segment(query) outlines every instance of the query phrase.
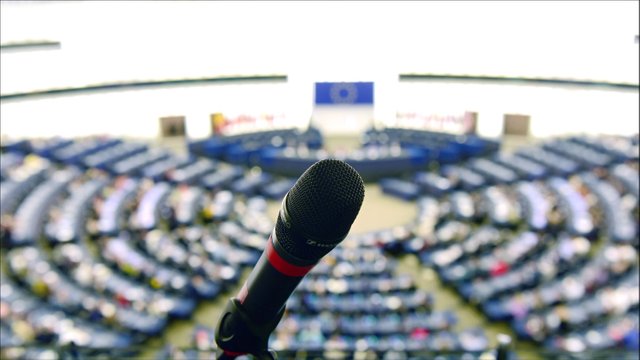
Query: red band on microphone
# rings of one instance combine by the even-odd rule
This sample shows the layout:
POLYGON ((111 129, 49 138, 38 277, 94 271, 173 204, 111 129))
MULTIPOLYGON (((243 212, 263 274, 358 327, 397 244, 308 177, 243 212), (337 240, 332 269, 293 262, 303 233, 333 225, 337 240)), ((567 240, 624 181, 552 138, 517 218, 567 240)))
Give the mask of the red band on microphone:
POLYGON ((271 237, 267 243, 266 252, 267 258, 270 264, 277 270, 281 273, 288 276, 296 277, 300 277, 304 276, 312 269, 314 265, 304 266, 298 266, 291 264, 281 257, 275 250, 272 243, 271 237))
POLYGON ((236 352, 225 350, 223 350, 224 355, 231 357, 236 357, 241 356, 246 354, 247 353, 240 352, 236 352))

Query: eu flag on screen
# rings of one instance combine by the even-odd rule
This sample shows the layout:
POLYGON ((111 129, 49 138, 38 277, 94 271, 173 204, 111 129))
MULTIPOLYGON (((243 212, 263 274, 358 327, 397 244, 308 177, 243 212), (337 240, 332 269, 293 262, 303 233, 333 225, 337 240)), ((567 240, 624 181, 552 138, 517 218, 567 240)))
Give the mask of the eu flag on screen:
POLYGON ((373 82, 320 82, 315 84, 315 104, 320 105, 373 105, 373 82))

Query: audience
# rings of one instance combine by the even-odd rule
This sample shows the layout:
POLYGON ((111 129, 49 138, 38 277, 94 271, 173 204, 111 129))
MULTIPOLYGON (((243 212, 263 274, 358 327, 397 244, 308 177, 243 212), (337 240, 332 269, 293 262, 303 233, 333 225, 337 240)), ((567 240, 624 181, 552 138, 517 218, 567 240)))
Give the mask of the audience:
MULTIPOLYGON (((638 350, 638 142, 628 138, 572 138, 555 140, 508 155, 496 153, 500 144, 477 138, 461 140, 433 133, 389 129, 366 132, 362 151, 346 156, 366 172, 368 164, 382 164, 388 176, 380 185, 390 194, 416 200, 419 215, 408 225, 349 238, 322 260, 302 282, 288 302, 286 315, 271 338, 271 346, 286 356, 302 351, 349 351, 405 352, 408 356, 445 351, 477 356, 490 350, 488 334, 480 328, 459 329, 457 313, 434 308, 434 295, 420 289, 416 275, 397 275, 395 255, 415 254, 425 267, 434 268, 442 280, 493 321, 507 321, 520 339, 537 342, 545 351, 638 350), (425 162, 416 160, 409 175, 397 175, 389 164, 400 164, 407 153, 442 164, 424 171, 425 162), (434 141, 429 147, 423 146, 425 138, 434 141)), ((1 271, 0 323, 3 357, 46 356, 50 345, 67 355, 85 351, 124 354, 163 332, 171 318, 191 318, 198 300, 216 298, 239 281, 241 272, 256 262, 273 227, 273 220, 266 216, 267 198, 281 198, 295 182, 292 177, 241 168, 265 160, 292 162, 326 156, 319 148, 316 132, 305 133, 293 144, 272 140, 283 133, 277 132, 206 141, 190 147, 195 153, 182 157, 114 139, 103 138, 33 142, 28 153, 2 152, 1 241, 7 265, 1 271), (215 161, 196 156, 217 153, 215 161), (234 152, 224 154, 227 145, 234 152)), ((212 328, 199 325, 194 333, 193 347, 199 351, 214 351, 212 328)), ((168 346, 161 356, 170 357, 185 353, 168 346)))

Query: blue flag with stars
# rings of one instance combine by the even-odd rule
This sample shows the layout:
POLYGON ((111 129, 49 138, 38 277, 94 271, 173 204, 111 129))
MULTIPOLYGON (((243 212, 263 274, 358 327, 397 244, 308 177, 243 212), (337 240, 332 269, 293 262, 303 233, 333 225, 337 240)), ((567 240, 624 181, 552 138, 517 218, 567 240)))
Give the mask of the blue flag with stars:
POLYGON ((373 82, 319 82, 315 84, 315 105, 373 105, 373 82))

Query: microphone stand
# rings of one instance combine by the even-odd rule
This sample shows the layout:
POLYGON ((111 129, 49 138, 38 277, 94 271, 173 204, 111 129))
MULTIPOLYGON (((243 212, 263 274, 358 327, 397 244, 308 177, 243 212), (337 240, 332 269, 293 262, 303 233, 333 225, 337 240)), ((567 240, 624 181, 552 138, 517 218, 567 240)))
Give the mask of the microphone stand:
POLYGON ((282 309, 271 322, 260 324, 253 323, 246 313, 242 304, 236 299, 232 297, 227 303, 216 329, 215 336, 215 340, 218 347, 222 351, 217 358, 219 360, 227 360, 234 359, 239 356, 247 354, 253 355, 258 360, 277 360, 277 354, 272 350, 268 350, 268 338, 280 321, 284 313, 285 308, 282 309))

